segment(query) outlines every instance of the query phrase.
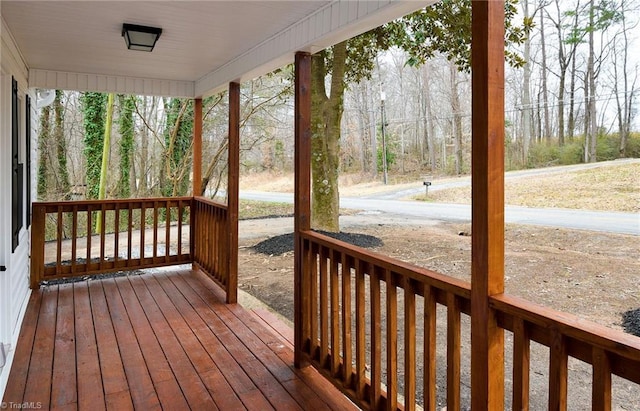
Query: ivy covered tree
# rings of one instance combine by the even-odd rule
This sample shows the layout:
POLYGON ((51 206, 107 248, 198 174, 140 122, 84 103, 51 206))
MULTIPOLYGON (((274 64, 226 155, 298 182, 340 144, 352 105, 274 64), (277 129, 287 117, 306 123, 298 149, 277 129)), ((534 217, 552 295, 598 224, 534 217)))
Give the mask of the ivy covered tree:
POLYGON ((39 155, 38 159, 37 186, 38 199, 41 201, 46 199, 48 185, 47 172, 47 143, 50 138, 51 118, 51 113, 49 105, 42 108, 40 116, 40 123, 38 139, 38 151, 39 155))
POLYGON ((129 198, 131 194, 131 169, 133 157, 134 140, 135 134, 134 119, 133 114, 135 110, 135 101, 136 97, 131 95, 119 95, 119 115, 118 119, 119 131, 121 137, 118 148, 120 161, 119 168, 119 178, 117 188, 117 192, 120 198, 129 198))
POLYGON ((67 167, 67 148, 64 130, 64 108, 62 99, 64 94, 62 90, 57 90, 53 104, 54 112, 54 135, 56 147, 56 156, 58 168, 57 189, 58 192, 62 197, 68 194, 70 188, 69 175, 67 167))
MULTIPOLYGON (((339 231, 339 194, 338 183, 340 148, 340 127, 343 111, 344 91, 347 85, 371 77, 377 53, 396 46, 406 51, 410 55, 407 65, 420 65, 437 53, 441 53, 456 64, 459 70, 471 70, 471 0, 444 0, 435 5, 428 7, 314 54, 312 58, 311 90, 312 106, 311 126, 312 130, 312 227, 328 231, 339 231), (331 76, 328 90, 326 79, 331 76)), ((517 12, 517 0, 506 0, 505 7, 506 45, 523 43, 532 24, 527 20, 521 28, 510 24, 517 12)), ((525 62, 516 54, 506 50, 505 58, 511 65, 520 66, 525 62)))
POLYGON ((94 199, 98 198, 102 157, 105 121, 107 98, 107 94, 95 92, 87 92, 82 94, 81 99, 83 118, 83 122, 85 134, 83 139, 86 164, 86 199, 94 199))
POLYGON ((165 102, 166 118, 166 122, 164 134, 164 144, 165 146, 163 164, 164 164, 164 173, 161 173, 162 185, 162 195, 167 196, 177 196, 186 195, 189 190, 189 175, 191 168, 191 150, 193 138, 193 100, 189 99, 180 99, 174 98, 165 102))

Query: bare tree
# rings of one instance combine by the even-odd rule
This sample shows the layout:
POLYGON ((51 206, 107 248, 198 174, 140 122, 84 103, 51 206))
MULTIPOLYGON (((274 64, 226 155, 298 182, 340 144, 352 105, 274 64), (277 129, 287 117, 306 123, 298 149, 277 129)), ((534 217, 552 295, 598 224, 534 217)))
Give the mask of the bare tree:
POLYGON ((633 69, 632 79, 630 78, 629 67, 629 50, 630 44, 629 37, 629 33, 637 28, 638 24, 637 20, 628 25, 628 14, 629 10, 627 1, 622 0, 620 5, 621 15, 621 29, 614 39, 613 86, 613 91, 615 96, 619 135, 619 156, 625 157, 633 112, 632 107, 636 91, 636 84, 638 77, 638 66, 637 63, 633 69))

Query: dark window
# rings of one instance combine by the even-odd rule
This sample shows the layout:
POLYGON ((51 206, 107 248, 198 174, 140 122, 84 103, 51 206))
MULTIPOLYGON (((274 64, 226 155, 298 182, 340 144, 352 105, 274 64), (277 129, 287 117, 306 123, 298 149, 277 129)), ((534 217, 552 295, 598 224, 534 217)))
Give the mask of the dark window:
POLYGON ((31 99, 27 94, 26 99, 25 125, 26 139, 26 156, 25 160, 26 176, 26 227, 28 228, 31 224, 31 99))
POLYGON ((23 181, 24 177, 23 166, 19 161, 20 142, 19 137, 19 133, 20 129, 19 125, 20 117, 19 113, 18 86, 16 79, 12 78, 12 201, 12 253, 16 249, 19 243, 19 234, 23 224, 23 181))

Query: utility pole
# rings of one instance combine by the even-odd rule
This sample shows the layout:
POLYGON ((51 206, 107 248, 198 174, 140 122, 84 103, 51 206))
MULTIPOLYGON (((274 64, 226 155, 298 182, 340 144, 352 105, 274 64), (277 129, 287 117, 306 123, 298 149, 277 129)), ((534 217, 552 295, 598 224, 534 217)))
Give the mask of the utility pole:
POLYGON ((387 165, 387 151, 386 147, 385 124, 385 112, 384 108, 385 100, 385 92, 381 91, 380 95, 381 103, 381 126, 382 148, 382 152, 383 174, 383 181, 386 186, 388 182, 387 165))

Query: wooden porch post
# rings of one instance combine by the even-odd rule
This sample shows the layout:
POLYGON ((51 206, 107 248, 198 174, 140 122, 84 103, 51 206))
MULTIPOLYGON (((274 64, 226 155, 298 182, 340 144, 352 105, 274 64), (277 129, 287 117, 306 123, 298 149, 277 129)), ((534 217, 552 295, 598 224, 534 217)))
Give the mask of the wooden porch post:
POLYGON ((237 303, 238 252, 238 217, 239 195, 239 161, 240 139, 240 84, 235 82, 229 83, 229 121, 228 168, 227 200, 228 241, 228 265, 227 303, 237 303))
POLYGON ((502 293, 504 289, 504 2, 496 0, 480 0, 472 2, 472 260, 471 301, 471 378, 472 410, 502 410, 504 406, 504 332, 498 327, 495 314, 489 305, 489 296, 502 293))
POLYGON ((295 175, 294 182, 295 186, 294 207, 294 338, 294 365, 299 368, 303 365, 302 360, 302 351, 304 339, 308 337, 304 335, 303 326, 305 319, 302 310, 306 292, 303 282, 303 262, 301 232, 310 230, 310 178, 311 156, 311 92, 310 88, 311 76, 311 57, 309 53, 299 51, 295 56, 295 117, 294 122, 295 144, 295 175))
MULTIPOLYGON (((197 97, 194 101, 194 127, 193 146, 192 185, 192 197, 200 196, 202 191, 201 187, 202 179, 201 175, 202 165, 202 99, 197 97)), ((190 222, 189 226, 190 232, 190 254, 192 262, 195 261, 195 247, 196 217, 196 203, 192 199, 190 210, 190 222)), ((195 263, 194 263, 192 268, 196 268, 195 263)))
POLYGON ((197 97, 194 101, 194 125, 193 148, 192 196, 200 196, 202 192, 201 183, 202 185, 202 125, 203 121, 202 116, 202 99, 197 97))

